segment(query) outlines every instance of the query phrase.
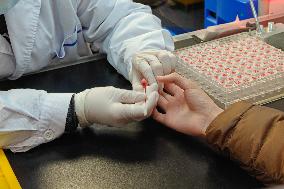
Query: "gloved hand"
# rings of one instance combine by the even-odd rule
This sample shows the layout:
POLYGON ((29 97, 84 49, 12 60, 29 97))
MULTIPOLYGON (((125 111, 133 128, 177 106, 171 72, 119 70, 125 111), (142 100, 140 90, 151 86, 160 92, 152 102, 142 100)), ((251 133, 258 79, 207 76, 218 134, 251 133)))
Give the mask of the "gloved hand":
POLYGON ((88 126, 94 123, 102 124, 112 126, 122 126, 131 122, 135 121, 139 121, 146 118, 150 116, 153 110, 156 106, 159 96, 157 92, 156 93, 158 86, 155 84, 147 87, 147 94, 141 92, 125 90, 112 87, 100 87, 89 89, 75 95, 75 110, 81 127, 88 126), (146 115, 145 112, 145 107, 146 109, 146 115))
MULTIPOLYGON (((141 85, 141 81, 144 77, 147 80, 150 85, 157 82, 155 78, 156 76, 160 76, 167 75, 175 71, 175 68, 177 60, 176 56, 171 53, 171 52, 164 50, 151 50, 153 51, 149 51, 141 52, 135 55, 132 59, 132 70, 130 74, 130 80, 132 84, 132 86, 135 91, 143 91, 143 86, 141 85)), ((162 90, 163 86, 163 84, 159 84, 159 90, 162 90)))

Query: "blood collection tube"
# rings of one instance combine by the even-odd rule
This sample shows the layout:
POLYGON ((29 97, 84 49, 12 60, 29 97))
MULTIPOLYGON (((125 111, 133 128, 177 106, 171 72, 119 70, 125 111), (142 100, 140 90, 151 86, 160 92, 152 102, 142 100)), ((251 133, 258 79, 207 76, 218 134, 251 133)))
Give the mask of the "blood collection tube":
MULTIPOLYGON (((148 84, 146 79, 143 78, 141 81, 141 83, 144 89, 144 93, 146 94, 146 89, 148 84)), ((146 104, 146 100, 145 98, 144 107, 144 116, 148 115, 147 114, 146 104)))

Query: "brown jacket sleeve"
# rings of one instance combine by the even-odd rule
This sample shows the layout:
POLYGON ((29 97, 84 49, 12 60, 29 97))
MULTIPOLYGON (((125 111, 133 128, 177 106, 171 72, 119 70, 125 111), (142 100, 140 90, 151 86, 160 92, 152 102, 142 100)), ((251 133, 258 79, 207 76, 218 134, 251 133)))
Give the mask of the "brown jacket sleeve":
POLYGON ((231 159, 238 161, 244 169, 248 170, 250 173, 265 184, 284 184, 284 112, 265 107, 255 106, 245 102, 240 102, 234 104, 221 114, 211 123, 206 132, 206 136, 209 143, 219 150, 229 155, 231 159))

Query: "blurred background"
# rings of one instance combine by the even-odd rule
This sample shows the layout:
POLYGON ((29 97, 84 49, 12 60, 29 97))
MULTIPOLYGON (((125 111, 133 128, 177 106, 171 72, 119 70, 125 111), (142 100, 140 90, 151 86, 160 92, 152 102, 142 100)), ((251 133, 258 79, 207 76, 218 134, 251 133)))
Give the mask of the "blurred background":
MULTIPOLYGON (((253 17, 249 3, 249 0, 134 0, 134 1, 151 6, 154 14, 162 20, 163 27, 167 29, 174 35, 206 28, 213 25, 217 25, 234 21, 237 16, 242 20, 253 17)), ((284 0, 253 0, 256 7, 257 11, 260 16, 269 14, 271 15, 275 14, 284 13, 284 0)))
POLYGON ((151 6, 154 14, 162 20, 162 24, 164 28, 166 28, 174 35, 201 29, 204 28, 204 0, 133 0, 136 2, 142 3, 151 6))

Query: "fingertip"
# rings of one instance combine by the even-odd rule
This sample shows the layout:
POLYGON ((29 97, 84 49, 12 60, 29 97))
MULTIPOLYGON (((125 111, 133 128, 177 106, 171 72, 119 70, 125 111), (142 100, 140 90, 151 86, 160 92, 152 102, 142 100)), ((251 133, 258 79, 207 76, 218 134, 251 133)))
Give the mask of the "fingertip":
POLYGON ((175 78, 177 74, 176 72, 171 72, 173 73, 170 73, 166 75, 162 76, 158 76, 157 79, 157 81, 165 83, 165 82, 169 82, 170 81, 174 79, 172 78, 175 78))
POLYGON ((164 76, 156 76, 156 80, 159 81, 163 80, 164 76))
POLYGON ((182 76, 176 72, 174 72, 169 75, 170 76, 173 78, 177 78, 182 76))

